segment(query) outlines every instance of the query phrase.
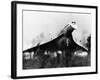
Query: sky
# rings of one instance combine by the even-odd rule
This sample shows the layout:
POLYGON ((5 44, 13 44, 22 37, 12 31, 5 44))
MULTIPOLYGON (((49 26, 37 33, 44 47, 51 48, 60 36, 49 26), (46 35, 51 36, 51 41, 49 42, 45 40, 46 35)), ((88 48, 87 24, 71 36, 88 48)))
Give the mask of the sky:
POLYGON ((65 12, 67 13, 50 12, 34 11, 24 11, 23 14, 23 50, 24 50, 33 46, 37 44, 36 43, 40 42, 44 42, 44 43, 49 41, 50 39, 54 39, 60 31, 61 30, 69 23, 73 21, 76 21, 79 31, 79 33, 80 31, 82 36, 80 36, 80 38, 84 37, 86 35, 91 33, 91 14, 87 14, 73 13, 69 13, 65 12))

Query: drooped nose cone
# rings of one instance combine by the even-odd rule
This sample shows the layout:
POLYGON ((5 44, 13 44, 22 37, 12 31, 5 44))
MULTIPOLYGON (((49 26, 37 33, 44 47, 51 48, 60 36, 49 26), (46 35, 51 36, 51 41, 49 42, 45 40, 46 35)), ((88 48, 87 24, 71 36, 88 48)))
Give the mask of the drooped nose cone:
POLYGON ((77 29, 77 25, 69 24, 65 26, 64 29, 63 28, 59 34, 60 35, 64 34, 67 38, 68 37, 71 36, 73 31, 76 29, 77 29))

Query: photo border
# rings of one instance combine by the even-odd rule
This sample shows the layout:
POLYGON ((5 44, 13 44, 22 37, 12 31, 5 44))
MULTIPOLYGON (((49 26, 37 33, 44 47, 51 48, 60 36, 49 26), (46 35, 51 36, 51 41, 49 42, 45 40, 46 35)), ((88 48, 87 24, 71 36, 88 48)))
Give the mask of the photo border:
POLYGON ((26 78, 33 78, 46 77, 61 76, 74 75, 78 75, 93 74, 97 74, 98 72, 98 44, 97 46, 98 42, 98 7, 96 6, 80 5, 76 5, 68 4, 63 4, 51 3, 47 3, 35 2, 31 2, 17 1, 12 1, 11 4, 11 78, 15 79, 26 78), (96 41, 95 39, 96 43, 96 71, 94 72, 90 72, 76 73, 62 74, 44 75, 30 76, 24 76, 18 77, 17 74, 17 52, 16 54, 17 50, 17 4, 31 4, 38 5, 53 6, 68 7, 72 7, 87 8, 92 8, 96 9, 96 34, 95 32, 96 36, 96 41))

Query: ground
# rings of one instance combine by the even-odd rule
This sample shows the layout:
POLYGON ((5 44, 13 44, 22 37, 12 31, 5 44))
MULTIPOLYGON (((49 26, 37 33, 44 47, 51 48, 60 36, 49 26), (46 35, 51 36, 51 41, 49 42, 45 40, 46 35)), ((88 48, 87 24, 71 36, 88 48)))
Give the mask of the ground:
POLYGON ((69 49, 62 51, 62 54, 57 54, 56 56, 52 55, 34 55, 33 58, 25 59, 23 57, 23 69, 33 69, 48 68, 53 68, 68 67, 75 67, 86 66, 90 66, 90 52, 86 52, 88 53, 88 55, 81 57, 83 56, 78 56, 73 53, 80 51, 82 52, 83 51, 79 49, 77 50, 67 50, 69 49), (70 54, 67 53, 68 51, 69 53, 70 54))

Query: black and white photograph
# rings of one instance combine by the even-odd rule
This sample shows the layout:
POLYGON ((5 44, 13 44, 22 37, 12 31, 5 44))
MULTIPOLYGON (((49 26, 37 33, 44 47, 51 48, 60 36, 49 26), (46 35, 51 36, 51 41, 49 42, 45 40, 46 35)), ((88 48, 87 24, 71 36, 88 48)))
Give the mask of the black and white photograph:
POLYGON ((23 69, 49 68, 69 67, 88 66, 90 66, 91 45, 91 14, 87 13, 77 13, 65 12, 39 11, 31 11, 23 10, 23 69))
POLYGON ((96 47, 96 34, 96 26, 97 28, 96 21, 96 6, 86 6, 68 5, 58 4, 34 3, 12 2, 13 6, 15 6, 16 10, 12 9, 14 11, 16 11, 12 13, 16 16, 15 19, 16 17, 15 23, 13 20, 13 25, 17 26, 16 27, 16 35, 17 33, 16 40, 17 44, 16 42, 17 47, 16 51, 13 55, 13 57, 16 52, 16 66, 14 70, 15 71, 16 71, 16 77, 35 76, 57 75, 62 74, 67 74, 88 73, 96 73, 96 64, 97 66, 96 59, 96 54, 97 56, 96 47))

